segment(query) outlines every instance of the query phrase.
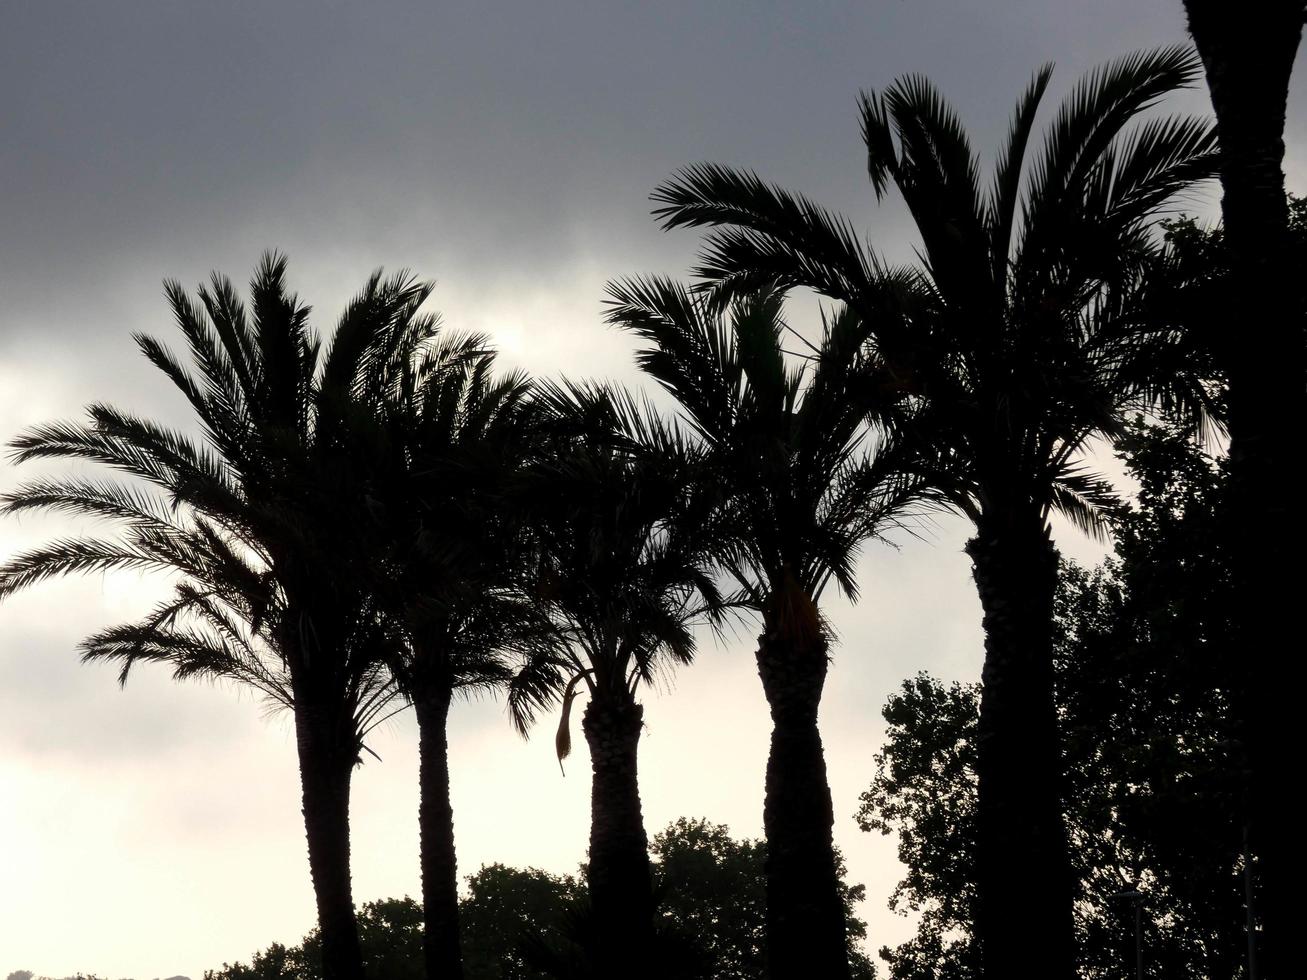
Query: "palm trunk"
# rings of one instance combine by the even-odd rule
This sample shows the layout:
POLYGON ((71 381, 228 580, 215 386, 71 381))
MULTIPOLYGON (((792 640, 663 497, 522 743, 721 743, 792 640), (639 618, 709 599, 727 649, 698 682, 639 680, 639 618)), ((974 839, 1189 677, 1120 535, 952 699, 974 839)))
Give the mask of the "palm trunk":
POLYGON ((339 718, 337 711, 302 704, 294 709, 302 790, 303 809, 311 875, 315 894, 323 960, 323 980, 363 980, 363 966, 353 900, 350 872, 349 799, 351 775, 357 760, 357 744, 351 720, 339 718))
POLYGON ((632 699, 599 696, 591 698, 581 722, 592 760, 592 815, 589 861, 589 890, 593 915, 595 976, 604 977, 651 977, 653 903, 647 839, 642 818, 637 769, 637 753, 644 709, 632 699))
POLYGON ((419 729, 420 783, 419 823, 420 827, 420 860, 423 892, 425 969, 428 980, 461 980, 463 973, 460 945, 456 858, 449 772, 447 722, 451 693, 447 687, 437 685, 419 693, 414 702, 419 729))
POLYGON ((982 605, 985 640, 981 709, 977 734, 977 866, 978 912, 975 926, 980 945, 984 976, 990 980, 1024 977, 1070 980, 1075 976, 1074 885, 1062 815, 1062 766, 1055 704, 1052 653, 1053 600, 1057 581, 1057 556, 1041 518, 983 520, 967 548, 982 605))
POLYGON ((764 824, 766 837, 767 957, 769 980, 847 979, 849 970, 844 911, 838 885, 832 838, 833 809, 817 718, 827 667, 827 642, 816 627, 815 609, 811 609, 813 629, 804 631, 806 640, 796 640, 771 625, 759 639, 757 663, 774 724, 766 773, 764 824))
POLYGON ((1266 942, 1257 959, 1263 976, 1275 980, 1297 975, 1298 888, 1307 870, 1287 773, 1295 768, 1287 753, 1298 740, 1294 692, 1304 684, 1302 658, 1285 654, 1299 645, 1290 613, 1298 604, 1304 578, 1287 570, 1299 568, 1307 537, 1287 487, 1300 485, 1305 473, 1297 432, 1307 414, 1307 364, 1304 359, 1303 315, 1294 290, 1301 270, 1292 267, 1282 161, 1288 84, 1307 6, 1302 0, 1267 0, 1250 8, 1212 0, 1186 0, 1190 28, 1204 63, 1221 145, 1224 229, 1231 260, 1232 280, 1225 335, 1236 339, 1224 353, 1229 376, 1231 473, 1236 546, 1233 558, 1237 637, 1249 672, 1244 720, 1251 768, 1251 835, 1263 888, 1260 909, 1266 942))

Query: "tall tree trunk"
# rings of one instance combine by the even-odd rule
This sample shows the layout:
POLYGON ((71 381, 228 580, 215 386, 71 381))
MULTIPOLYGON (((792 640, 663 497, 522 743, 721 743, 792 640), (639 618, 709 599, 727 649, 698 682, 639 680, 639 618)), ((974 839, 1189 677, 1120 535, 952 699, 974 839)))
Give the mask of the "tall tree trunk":
POLYGON ((363 966, 353 899, 350 872, 349 803, 351 777, 358 753, 352 719, 339 717, 340 711, 312 705, 298 705, 294 711, 302 790, 303 812, 321 941, 324 980, 363 980, 363 966))
POLYGON ((828 664, 828 645, 811 600, 794 589, 780 601, 800 606, 786 615, 768 614, 757 652, 757 664, 774 724, 767 767, 764 824, 766 837, 767 957, 769 980, 848 979, 849 967, 844 910, 838 884, 832 839, 833 809, 818 721, 818 711, 828 664))
POLYGON ((1244 724, 1252 773, 1250 828, 1263 888, 1260 912, 1266 939, 1258 960, 1262 977, 1281 980, 1301 974, 1297 935, 1304 865, 1301 832, 1293 815, 1290 749, 1300 741, 1297 702, 1304 680, 1296 624, 1291 620, 1305 584, 1300 564, 1307 549, 1307 534, 1289 488, 1301 485, 1305 474, 1299 433, 1307 412, 1307 363, 1304 358, 1304 318, 1295 289, 1302 270, 1292 267, 1283 171, 1283 137, 1289 81, 1307 7, 1303 0, 1268 0, 1248 6, 1213 0, 1185 0, 1190 29, 1204 63, 1220 139, 1224 228, 1233 278, 1223 334, 1233 341, 1224 352, 1229 381, 1233 516, 1238 523, 1233 558, 1237 637, 1249 673, 1244 724))
POLYGON ((601 694, 590 699, 581 722, 592 761, 592 814, 589 861, 589 884, 594 930, 593 964, 596 977, 652 977, 653 903, 647 839, 643 823, 638 785, 637 754, 644 709, 631 698, 606 697, 601 694))
POLYGON ((1062 764, 1055 704, 1052 653, 1053 602, 1057 579, 1057 556, 1041 518, 1004 516, 998 520, 984 519, 967 547, 982 606, 985 643, 981 707, 977 736, 977 859, 978 919, 976 923, 985 980, 1034 977, 1070 980, 1075 976, 1074 887, 1062 814, 1062 764))
POLYGON ((419 823, 420 827, 420 853, 424 914, 424 948, 426 976, 431 980, 459 980, 463 977, 458 914, 457 871, 449 772, 447 722, 451 693, 446 686, 437 685, 421 691, 414 700, 419 729, 420 781, 419 823))

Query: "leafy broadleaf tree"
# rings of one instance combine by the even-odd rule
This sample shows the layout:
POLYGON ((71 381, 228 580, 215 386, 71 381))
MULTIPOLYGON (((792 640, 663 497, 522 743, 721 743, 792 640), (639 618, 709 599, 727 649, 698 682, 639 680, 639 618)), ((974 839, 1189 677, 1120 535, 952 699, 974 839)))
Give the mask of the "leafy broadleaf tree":
POLYGON ((387 711, 394 694, 383 668, 391 643, 368 581, 378 555, 369 522, 371 455, 377 440, 355 395, 375 364, 388 358, 393 323, 414 321, 426 291, 406 275, 372 278, 346 310, 326 351, 308 324, 308 308, 285 289, 285 258, 269 253, 254 274, 248 308, 227 279, 215 275, 194 300, 175 282, 166 283, 166 296, 189 348, 189 368, 152 336, 136 337, 142 351, 185 396, 203 432, 198 439, 103 404, 91 405, 86 422, 42 425, 14 439, 15 458, 90 461, 129 479, 52 478, 26 483, 4 498, 7 513, 44 510, 104 519, 118 530, 113 536, 63 538, 11 559, 0 571, 0 598, 54 576, 125 569, 157 571, 173 576, 172 594, 141 622, 108 629, 84 641, 84 660, 120 662, 120 681, 138 664, 161 663, 178 678, 231 681, 294 713, 304 815, 326 980, 362 977, 349 867, 349 788, 368 731, 387 711))
MULTIPOLYGON (((658 930, 663 939, 686 951, 684 980, 753 980, 766 975, 766 916, 765 841, 732 838, 728 827, 702 819, 680 818, 655 836, 652 842, 658 930)), ((836 862, 838 886, 846 922, 847 953, 852 980, 871 980, 876 972, 861 948, 867 925, 856 915, 856 904, 865 898, 865 886, 845 884, 846 868, 837 849, 836 862)))
MULTIPOLYGON (((1056 687, 1066 774, 1066 814, 1076 886, 1076 929, 1080 977, 1109 979, 1135 960, 1133 906, 1119 896, 1137 888, 1144 897, 1144 957, 1150 975, 1236 977, 1245 963, 1243 750, 1238 713, 1241 680, 1231 639, 1230 608, 1221 600, 1230 585, 1227 473, 1176 428, 1136 425, 1122 445, 1139 489, 1137 506, 1115 517, 1116 557, 1093 571, 1068 564, 1057 592, 1055 642, 1056 687)), ((981 964, 976 934, 976 749, 980 693, 977 685, 944 685, 924 674, 904 683, 883 709, 890 734, 857 817, 863 829, 896 834, 907 873, 894 892, 891 907, 921 916, 916 937, 882 953, 895 980, 979 977, 981 964)))
POLYGON ((1069 977, 1073 971, 1072 879, 1061 813, 1051 645, 1057 562, 1048 520, 1055 510, 1091 531, 1111 494, 1080 462, 1087 440, 1117 434, 1127 411, 1162 400, 1201 406, 1203 394, 1176 323, 1158 320, 1152 272, 1162 259, 1150 228, 1159 207, 1215 168, 1213 132, 1201 118, 1155 117, 1126 128, 1167 93, 1194 82, 1199 66, 1189 51, 1173 48, 1121 58, 1090 74, 1065 99, 1032 162, 1026 160, 1034 119, 1052 72, 1043 67, 1022 96, 988 188, 957 114, 925 78, 910 75, 861 100, 868 172, 878 197, 895 188, 907 204, 921 239, 920 265, 912 270, 886 270, 846 220, 752 175, 712 165, 691 166, 654 193, 665 226, 711 226, 698 273, 726 295, 765 284, 808 288, 840 302, 865 323, 873 348, 906 400, 922 404, 915 429, 926 444, 914 468, 976 526, 967 548, 984 611, 986 650, 977 763, 979 770, 979 928, 987 976, 1019 976, 1036 963, 1047 976, 1069 977))
POLYGON ((773 724, 766 776, 767 902, 768 967, 771 977, 848 977, 849 965, 832 833, 833 811, 817 717, 830 654, 830 632, 817 604, 832 579, 846 594, 857 595, 852 569, 861 544, 892 526, 918 488, 898 475, 874 426, 888 400, 879 387, 863 383, 866 323, 845 307, 831 314, 805 360, 788 356, 782 343, 787 333, 780 293, 752 293, 722 308, 668 280, 650 279, 612 284, 610 319, 647 343, 637 356, 641 367, 677 400, 681 422, 700 447, 720 501, 714 522, 720 565, 738 588, 736 601, 762 618, 756 657, 773 724))
POLYGON ((597 976, 652 975, 653 901, 637 774, 638 747, 644 712, 636 694, 664 670, 691 662, 695 650, 693 625, 713 618, 722 601, 708 569, 713 539, 706 522, 711 513, 696 456, 673 429, 627 395, 610 388, 546 386, 541 393, 553 409, 556 453, 525 471, 517 504, 529 520, 538 552, 532 593, 552 623, 557 642, 529 659, 510 687, 509 705, 523 734, 540 711, 562 700, 557 746, 560 764, 570 751, 570 711, 579 693, 588 697, 581 724, 590 753, 592 778, 588 889, 591 901, 588 953, 597 976))
POLYGON ((876 771, 868 790, 862 794, 856 818, 862 830, 897 835, 899 859, 907 871, 890 896, 889 908, 896 912, 920 917, 915 937, 893 948, 883 947, 879 956, 889 964, 891 980, 978 980, 982 976, 973 926, 976 904, 975 733, 978 715, 979 685, 943 684, 923 673, 905 682, 887 701, 882 712, 887 725, 887 744, 875 756, 876 771))
POLYGON ((476 874, 467 878, 468 890, 459 907, 463 928, 466 974, 469 980, 547 980, 547 976, 533 964, 531 954, 535 948, 565 942, 570 917, 585 904, 585 884, 568 875, 553 875, 535 868, 519 869, 498 864, 484 865, 476 874))
MULTIPOLYGON (((421 980, 425 975, 423 952, 422 908, 416 901, 407 897, 364 903, 358 912, 358 920, 363 973, 366 980, 421 980)), ((220 969, 205 971, 205 980, 324 980, 324 962, 321 931, 316 929, 307 935, 299 945, 288 947, 278 942, 252 956, 250 963, 224 963, 220 969)))

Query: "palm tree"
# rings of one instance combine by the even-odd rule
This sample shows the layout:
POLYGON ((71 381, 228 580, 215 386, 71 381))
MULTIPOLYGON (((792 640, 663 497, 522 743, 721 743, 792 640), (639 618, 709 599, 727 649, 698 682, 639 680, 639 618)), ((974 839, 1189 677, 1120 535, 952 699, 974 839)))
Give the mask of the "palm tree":
POLYGON ((644 710, 636 695, 662 671, 691 662, 694 652, 693 624, 713 619, 722 601, 709 574, 711 498, 697 478, 697 459, 675 433, 628 396, 604 387, 561 387, 544 385, 541 395, 554 412, 554 454, 530 468, 519 488, 518 506, 526 511, 538 549, 533 592, 553 622, 557 641, 525 663, 509 691, 513 719, 524 735, 540 711, 561 699, 562 711, 557 743, 560 765, 570 751, 570 714, 574 699, 583 689, 589 698, 581 721, 592 764, 591 823, 588 878, 593 946, 588 952, 598 977, 649 977, 658 975, 653 962, 653 904, 647 838, 642 819, 636 760, 644 710))
POLYGON ((389 453, 381 530, 388 540, 388 558, 379 566, 383 604, 401 639, 391 669, 400 690, 414 706, 419 728, 421 857, 426 968, 428 977, 461 978, 456 859, 447 736, 448 711, 455 694, 469 695, 506 686, 513 675, 513 652, 528 648, 541 634, 537 611, 522 598, 522 575, 528 563, 527 543, 513 509, 503 505, 506 490, 535 448, 538 428, 527 375, 517 372, 494 378, 495 355, 484 336, 435 334, 434 321, 428 329, 414 330, 411 324, 395 323, 409 338, 389 345, 404 354, 387 365, 368 396, 379 419, 389 453))
POLYGON ((1294 284, 1301 273, 1291 258, 1283 168, 1285 118, 1290 77, 1307 10, 1304 0, 1275 0, 1248 10, 1210 0, 1185 0, 1189 28, 1203 61, 1221 145, 1224 231, 1232 262, 1230 301, 1219 313, 1228 328, 1220 353, 1229 375, 1230 451, 1236 501, 1230 513, 1243 527, 1232 539, 1240 544, 1235 566, 1242 649, 1246 650, 1249 694, 1244 712, 1253 779, 1251 824, 1265 891, 1261 909, 1268 938, 1262 964, 1268 977, 1288 977, 1298 965, 1289 938, 1295 931, 1296 890, 1303 874, 1303 852, 1284 781, 1281 754, 1297 741, 1292 693, 1298 686, 1284 676, 1288 662, 1279 654, 1291 641, 1284 611, 1294 607, 1302 584, 1282 571, 1298 560, 1307 544, 1291 498, 1277 489, 1303 472, 1297 428, 1307 413, 1307 367, 1303 339, 1303 311, 1294 284))
POLYGON ((308 325, 308 308, 285 289, 285 257, 268 253, 254 274, 248 311, 227 279, 215 275, 193 301, 176 281, 166 283, 166 296, 190 349, 189 369, 155 338, 137 335, 138 347, 186 397, 203 431, 200 439, 106 406, 92 405, 86 423, 55 423, 35 428, 13 441, 17 461, 51 458, 91 461, 128 476, 129 480, 46 479, 22 485, 3 500, 7 513, 40 509, 108 519, 120 533, 98 538, 63 538, 12 559, 0 570, 0 599, 52 576, 123 569, 155 570, 175 576, 171 596, 141 622, 109 629, 84 641, 84 659, 118 661, 123 682, 137 663, 168 664, 176 677, 230 681, 253 689, 294 716, 309 859, 322 939, 324 977, 357 980, 363 977, 349 871, 349 787, 367 732, 384 717, 394 693, 383 669, 390 641, 365 572, 378 557, 369 524, 371 439, 353 393, 375 362, 391 356, 384 346, 394 323, 412 321, 425 294, 409 276, 373 277, 345 311, 326 353, 308 325))
POLYGON ((638 356, 640 367, 676 398, 685 427, 698 439, 711 481, 723 498, 714 533, 725 543, 721 564, 739 588, 738 601, 762 618, 756 660, 773 721, 763 818, 767 839, 767 932, 769 975, 778 978, 849 976, 845 923, 832 840, 833 811, 817 717, 830 654, 831 634, 817 604, 832 578, 847 595, 856 595, 853 564, 861 544, 901 516, 918 488, 895 475, 893 455, 871 427, 898 398, 891 386, 863 383, 873 366, 865 359, 866 324, 845 307, 828 318, 821 339, 795 364, 782 347, 787 328, 780 293, 746 294, 724 310, 669 280, 651 279, 612 284, 610 320, 650 343, 638 356))
POLYGON ((699 273, 726 295, 758 283, 807 288, 845 304, 866 323, 874 349, 907 399, 922 405, 915 429, 930 448, 920 450, 914 468, 976 526, 968 550, 983 608, 986 640, 979 756, 979 934, 988 977, 1042 975, 1073 975, 1072 886, 1060 809, 1059 754, 1052 694, 1051 623, 1057 561, 1047 518, 1054 510, 1091 529, 1108 489, 1077 462, 1088 439, 1117 434, 1124 411, 1164 396, 1202 401, 1170 324, 1142 328, 1140 311, 1151 304, 1149 268, 1159 260, 1149 227, 1159 207, 1214 168, 1214 137, 1208 124, 1195 118, 1155 117, 1126 133, 1127 124, 1169 92, 1196 80, 1197 63, 1187 50, 1173 48, 1122 58, 1088 75, 1065 99, 1032 166, 1026 163, 1027 145, 1052 69, 1041 68, 1020 100, 990 186, 984 190, 972 147, 954 111, 926 79, 912 75, 861 101, 869 176, 879 197, 897 187, 914 219, 922 241, 919 269, 887 273, 845 220, 753 176, 710 165, 691 167, 654 192, 664 226, 711 226, 699 273))

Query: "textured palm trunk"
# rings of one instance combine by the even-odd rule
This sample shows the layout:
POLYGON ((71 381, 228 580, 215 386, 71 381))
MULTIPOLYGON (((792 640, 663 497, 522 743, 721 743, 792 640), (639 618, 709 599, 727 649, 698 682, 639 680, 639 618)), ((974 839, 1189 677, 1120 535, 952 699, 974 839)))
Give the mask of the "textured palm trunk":
POLYGON ((352 772, 358 756, 352 723, 339 717, 339 712, 312 706, 296 706, 295 717, 305 828, 321 938, 324 980, 363 980, 363 969, 350 875, 349 798, 352 772))
POLYGON ((1052 651, 1053 602, 1057 579, 1057 557, 1041 519, 983 521, 967 548, 982 605, 985 640, 981 709, 977 734, 978 920, 975 924, 986 980, 1029 977, 1071 980, 1075 975, 1073 882, 1062 815, 1062 767, 1054 694, 1052 651))
POLYGON ((1288 84, 1307 6, 1300 0, 1268 0, 1250 7, 1211 0, 1186 0, 1190 28, 1204 63, 1221 145, 1224 228, 1234 277, 1223 333, 1234 340, 1225 352, 1230 392, 1230 451, 1236 550, 1234 554, 1236 630, 1249 673, 1244 723, 1252 772, 1250 828, 1262 884, 1264 944, 1258 959, 1261 976, 1276 980, 1300 975, 1298 888, 1306 871, 1301 831, 1295 824, 1289 751, 1299 740, 1295 692, 1304 684, 1302 658, 1288 653, 1300 646, 1292 618, 1305 582, 1300 570, 1307 534, 1288 487, 1300 486, 1305 474, 1299 432, 1307 411, 1307 365, 1304 361, 1303 315, 1294 290, 1302 270, 1291 267, 1282 161, 1288 84))
POLYGON ((643 824, 638 784, 637 755, 644 708, 629 698, 606 698, 601 696, 590 699, 581 722, 592 761, 592 791, 589 878, 594 934, 593 962, 596 977, 651 977, 653 907, 647 836, 643 824))
POLYGON ((420 830, 420 854, 424 915, 424 948, 426 976, 431 980, 460 980, 463 976, 460 942, 457 885, 457 871, 449 772, 447 722, 451 693, 447 687, 435 686, 422 692, 415 699, 415 709, 419 726, 420 786, 419 820, 420 830))
MULTIPOLYGON (((807 638, 796 639, 771 626, 759 639, 757 663, 774 726, 767 765, 764 825, 766 837, 767 957, 769 980, 807 980, 811 978, 848 978, 849 971, 844 912, 838 885, 832 838, 833 808, 818 723, 818 710, 827 670, 827 642, 818 629, 802 630, 807 638)), ((812 625, 816 624, 815 609, 811 609, 812 625)))

